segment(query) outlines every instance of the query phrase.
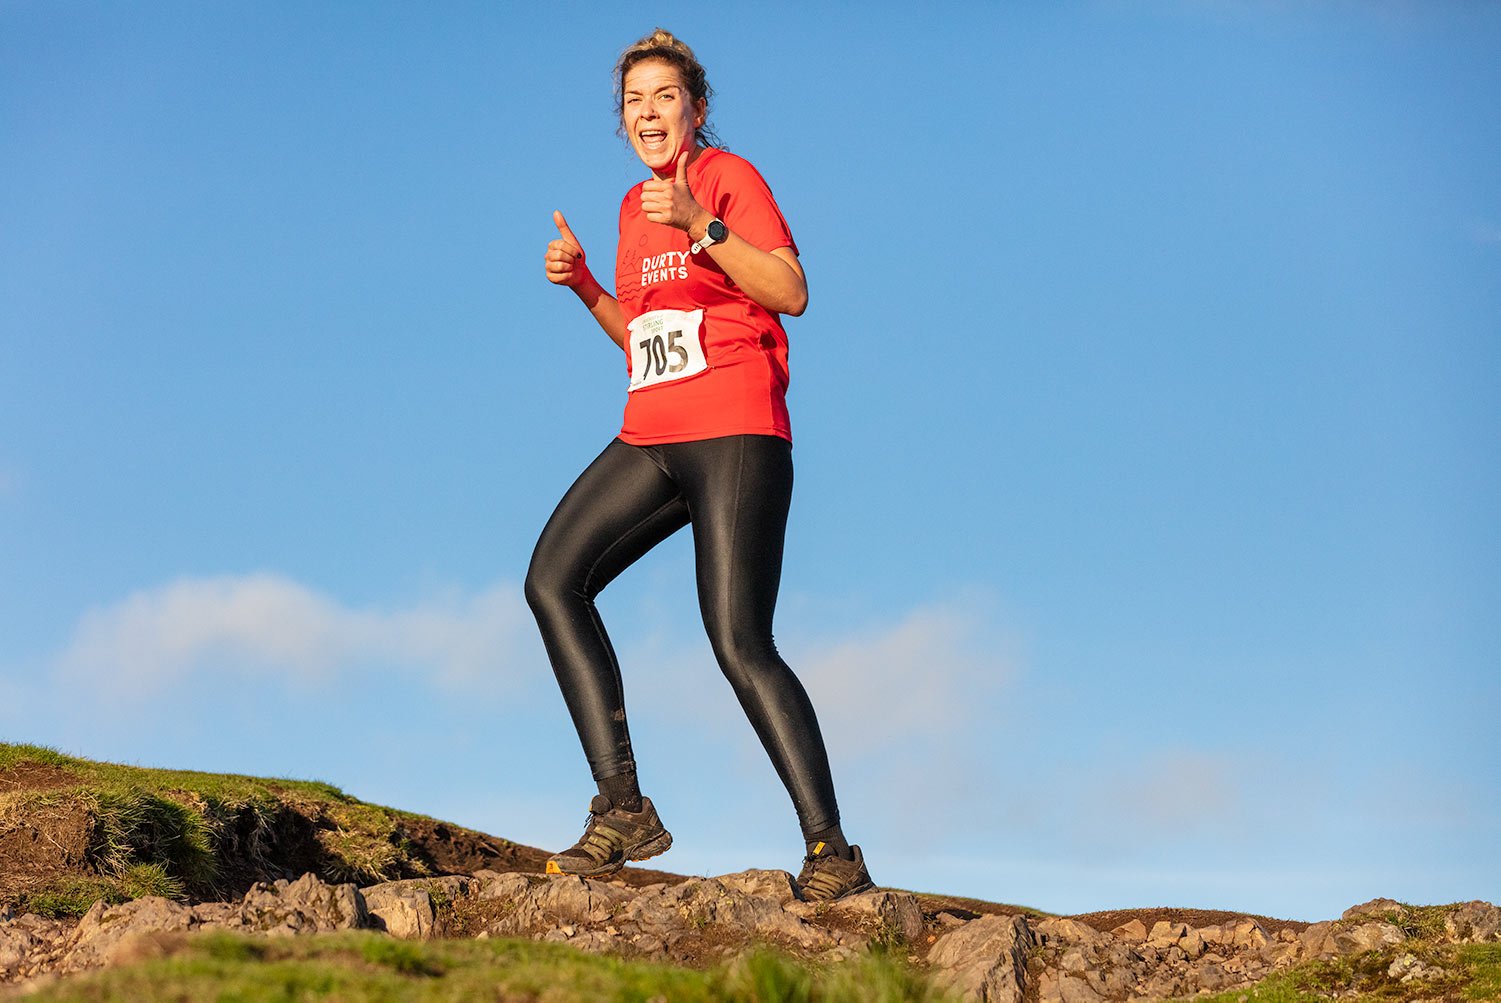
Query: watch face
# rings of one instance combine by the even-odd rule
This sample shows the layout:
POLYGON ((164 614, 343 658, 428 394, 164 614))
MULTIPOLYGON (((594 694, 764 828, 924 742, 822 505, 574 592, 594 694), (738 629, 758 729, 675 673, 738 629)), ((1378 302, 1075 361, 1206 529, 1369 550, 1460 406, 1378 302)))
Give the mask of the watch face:
POLYGON ((724 241, 728 235, 728 231, 726 226, 722 221, 715 219, 708 224, 706 234, 711 241, 716 243, 724 241))

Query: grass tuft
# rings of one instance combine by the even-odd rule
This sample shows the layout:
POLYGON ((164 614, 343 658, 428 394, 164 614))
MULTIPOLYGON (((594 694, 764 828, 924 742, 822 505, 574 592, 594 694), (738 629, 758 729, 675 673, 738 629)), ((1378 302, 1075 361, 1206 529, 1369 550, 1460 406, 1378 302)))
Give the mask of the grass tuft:
POLYGON ((139 898, 149 896, 156 896, 181 901, 185 896, 184 884, 182 880, 168 873, 164 865, 159 863, 143 863, 130 866, 120 876, 120 889, 127 898, 139 898))
POLYGON ((89 877, 67 877, 21 895, 16 904, 18 913, 32 913, 53 919, 68 919, 82 917, 96 901, 102 900, 109 904, 116 904, 126 901, 127 897, 114 880, 89 877))
POLYGON ((50 747, 25 744, 8 744, 0 743, 0 771, 24 763, 32 763, 65 768, 81 762, 50 747))

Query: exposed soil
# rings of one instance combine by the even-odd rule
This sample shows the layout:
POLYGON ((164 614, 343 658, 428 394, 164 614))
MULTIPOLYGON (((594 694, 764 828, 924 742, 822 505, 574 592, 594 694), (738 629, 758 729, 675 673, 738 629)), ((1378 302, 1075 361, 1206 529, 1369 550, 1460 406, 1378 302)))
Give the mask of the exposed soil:
POLYGON ((18 764, 0 771, 0 795, 26 790, 30 791, 54 789, 78 785, 78 779, 76 775, 56 766, 26 762, 18 764))
POLYGON ((960 919, 969 920, 982 915, 1025 915, 1031 917, 1039 917, 1045 914, 1033 909, 1015 905, 992 902, 970 898, 939 894, 915 892, 924 912, 935 914, 945 911, 960 919))
POLYGON ((88 868, 87 854, 94 832, 93 817, 82 806, 66 804, 38 807, 23 821, 0 819, 0 901, 12 898, 60 874, 85 873, 88 868))
POLYGON ((1184 923, 1191 927, 1200 927, 1230 923, 1249 917, 1261 924, 1268 934, 1274 935, 1284 928, 1298 934, 1312 924, 1303 921, 1287 920, 1251 914, 1226 911, 1168 907, 1102 911, 1067 917, 1084 923, 1102 932, 1109 932, 1117 927, 1137 918, 1150 930, 1157 921, 1184 923))

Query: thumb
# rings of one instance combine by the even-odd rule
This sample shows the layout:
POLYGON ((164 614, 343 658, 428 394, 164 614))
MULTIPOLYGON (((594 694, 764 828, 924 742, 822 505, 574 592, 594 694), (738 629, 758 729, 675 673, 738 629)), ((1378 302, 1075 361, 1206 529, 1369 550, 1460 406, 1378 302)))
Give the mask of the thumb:
POLYGON ((553 212, 553 220, 561 236, 575 246, 582 250, 581 244, 571 230, 561 212, 556 210, 553 212))
POLYGON ((684 149, 679 156, 676 167, 676 182, 680 184, 687 185, 687 164, 691 153, 691 149, 684 149))

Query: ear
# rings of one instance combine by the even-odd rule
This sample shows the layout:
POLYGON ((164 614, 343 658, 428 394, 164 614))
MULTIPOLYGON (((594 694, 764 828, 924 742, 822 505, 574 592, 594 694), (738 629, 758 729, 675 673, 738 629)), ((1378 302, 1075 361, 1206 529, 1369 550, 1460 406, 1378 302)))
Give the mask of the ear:
POLYGON ((707 98, 701 98, 696 104, 696 111, 694 125, 696 130, 702 128, 706 120, 707 102, 707 98))

